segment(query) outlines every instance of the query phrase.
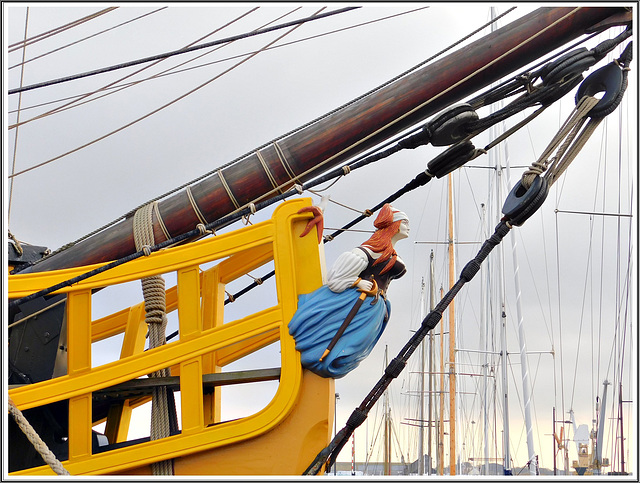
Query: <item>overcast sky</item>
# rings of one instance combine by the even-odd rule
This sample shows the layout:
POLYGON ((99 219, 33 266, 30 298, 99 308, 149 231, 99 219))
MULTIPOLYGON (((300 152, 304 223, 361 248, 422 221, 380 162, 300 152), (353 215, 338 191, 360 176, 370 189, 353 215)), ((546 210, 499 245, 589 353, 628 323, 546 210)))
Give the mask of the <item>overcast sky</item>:
MULTIPOLYGON (((102 140, 14 178, 9 212, 9 189, 4 190, 5 224, 20 241, 57 249, 149 200, 216 168, 370 90, 428 58, 491 19, 487 4, 375 4, 299 27, 275 45, 309 39, 266 51, 149 117, 145 116, 224 72, 278 36, 282 31, 234 42, 179 68, 199 67, 145 81, 112 94, 5 131, 3 172, 7 188, 11 187, 7 175, 48 161, 104 136, 102 140), (385 18, 390 18, 313 39, 319 34, 385 18), (141 118, 127 129, 108 134, 141 118)), ((526 339, 534 397, 535 446, 543 467, 553 467, 551 443, 552 408, 567 412, 573 407, 578 423, 591 425, 596 396, 601 393, 603 379, 620 381, 613 352, 626 348, 623 381, 626 400, 635 395, 636 327, 635 274, 636 226, 630 217, 575 215, 563 211, 636 214, 637 178, 637 77, 633 63, 625 102, 603 123, 564 177, 553 187, 543 208, 513 233, 517 241, 526 339)), ((283 4, 167 4, 127 4, 76 27, 28 46, 22 71, 22 49, 6 54, 6 47, 24 39, 27 4, 4 3, 4 91, 132 60, 250 31, 289 13, 276 24, 319 12, 323 4, 283 4)), ((420 324, 420 288, 433 249, 437 288, 447 285, 447 180, 436 180, 393 203, 407 213, 411 221, 410 237, 395 247, 408 266, 407 276, 390 284, 391 322, 374 351, 353 373, 336 382, 339 429, 382 374, 385 345, 393 358, 420 324)), ((485 169, 492 161, 485 155, 454 174, 455 201, 457 270, 475 255, 487 231, 496 225, 495 169, 485 169), (487 223, 482 223, 482 203, 487 207, 487 223)), ((347 176, 327 190, 332 199, 361 211, 370 208, 415 177, 441 149, 430 146, 400 153, 347 176)), ((5 97, 4 124, 16 124, 19 104, 21 123, 139 70, 139 66, 5 97)), ((511 237, 503 243, 510 382, 512 457, 516 466, 526 464, 526 443, 522 429, 522 398, 511 237)), ((509 160, 513 185, 524 169, 540 154, 574 106, 573 92, 508 141, 503 161, 509 160)), ((464 350, 478 350, 482 306, 480 273, 460 294, 455 302, 459 372, 479 373, 480 356, 464 350)), ((458 416, 459 454, 481 456, 480 378, 459 375, 460 409, 458 416)), ((416 432, 404 423, 415 417, 416 356, 391 387, 393 413, 407 460, 415 460, 416 432)), ((31 4, 25 36, 29 38, 107 8, 109 4, 31 4)), ((355 231, 341 236, 325 246, 327 265, 369 236, 355 231)), ((94 302, 94 318, 142 300, 139 288, 127 287, 116 294, 120 305, 115 309, 107 299, 94 302)), ((167 59, 125 81, 142 80, 206 53, 209 49, 167 59)), ((356 433, 357 460, 364 460, 364 447, 375 439, 374 413, 356 433)), ((335 229, 357 214, 334 203, 327 208, 325 226, 335 229)), ((117 359, 119 348, 106 344, 94 349, 95 364, 117 359)), ((531 12, 537 5, 521 4, 498 25, 531 12)), ((240 300, 226 309, 230 320, 247 310, 240 300)), ((265 367, 279 364, 277 349, 264 351, 265 367)), ((485 146, 490 139, 486 132, 473 141, 477 147, 485 146)), ((605 456, 613 459, 611 434, 606 438, 605 456)), ((632 456, 637 449, 633 430, 627 436, 632 456)), ((590 49, 607 37, 607 33, 584 44, 590 49)), ((493 355, 490 362, 499 377, 499 358, 493 355)), ((504 172, 501 201, 509 190, 504 172)), ((350 455, 346 448, 338 459, 348 462, 350 455)), ((625 421, 625 428, 636 428, 637 420, 625 421)), ((354 228, 372 230, 367 220, 354 228)), ((499 3, 498 14, 513 5, 499 3)), ((269 211, 255 216, 256 221, 271 215, 269 211)), ((346 5, 328 4, 326 12, 346 5)), ((496 279, 485 287, 497 287, 496 279)))

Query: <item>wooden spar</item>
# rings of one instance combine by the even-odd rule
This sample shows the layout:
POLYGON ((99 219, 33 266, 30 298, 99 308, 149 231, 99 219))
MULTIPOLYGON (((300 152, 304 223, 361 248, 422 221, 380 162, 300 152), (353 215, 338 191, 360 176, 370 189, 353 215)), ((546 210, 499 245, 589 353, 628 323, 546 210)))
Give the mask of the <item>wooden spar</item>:
MULTIPOLYGON (((445 413, 444 396, 444 339, 443 328, 444 324, 440 322, 440 376, 439 399, 440 414, 438 420, 439 437, 437 453, 438 459, 438 469, 437 474, 441 476, 444 475, 444 417, 445 413)), ((440 298, 442 301, 443 295, 443 288, 441 285, 440 292, 440 298)))
MULTIPOLYGON (((449 454, 450 460, 450 476, 456 475, 456 408, 455 403, 456 399, 455 334, 455 322, 454 301, 452 300, 448 308, 449 322, 449 413, 450 452, 449 454)), ((448 174, 448 204, 449 212, 448 216, 449 250, 449 290, 455 285, 455 269, 453 212, 454 214, 453 199, 453 178, 451 173, 448 174)))
MULTIPOLYGON (((436 113, 549 53, 583 34, 586 29, 621 11, 615 7, 583 8, 541 8, 418 70, 312 125, 277 142, 202 180, 190 188, 191 196, 207 223, 218 219, 249 203, 268 198, 278 193, 273 187, 282 185, 283 190, 310 179, 371 148, 436 113)), ((134 219, 130 217, 24 271, 29 272, 44 271, 111 261, 135 252, 132 227, 134 219)), ((187 191, 183 190, 158 202, 158 211, 170 236, 174 237, 193 230, 200 221, 187 191)), ((167 240, 154 213, 153 219, 156 244, 167 240)))

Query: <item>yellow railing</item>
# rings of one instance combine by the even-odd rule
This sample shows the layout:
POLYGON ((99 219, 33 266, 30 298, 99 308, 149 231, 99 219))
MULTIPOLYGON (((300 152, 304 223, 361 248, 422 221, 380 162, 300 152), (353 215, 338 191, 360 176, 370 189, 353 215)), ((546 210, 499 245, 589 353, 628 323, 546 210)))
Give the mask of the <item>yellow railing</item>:
MULTIPOLYGON (((167 249, 117 267, 60 291, 67 293, 66 315, 68 348, 67 375, 10 390, 10 396, 18 407, 23 410, 65 400, 69 400, 69 459, 62 462, 72 475, 115 473, 166 459, 175 458, 249 439, 269 431, 285 418, 295 403, 300 391, 302 372, 294 342, 288 333, 287 324, 296 309, 298 295, 313 290, 321 284, 321 265, 315 233, 299 238, 310 215, 297 215, 298 209, 311 203, 307 198, 284 203, 275 210, 270 220, 183 246, 167 249), (137 378, 166 367, 172 367, 172 375, 180 375, 181 433, 176 435, 92 455, 92 429, 97 422, 92 420, 92 393, 137 378), (278 340, 280 341, 281 363, 280 383, 273 399, 261 410, 251 416, 220 423, 220 393, 203 394, 203 374, 220 372, 221 367, 278 340), (177 285, 167 290, 167 311, 178 310, 179 340, 155 349, 144 351, 145 323, 142 303, 100 319, 92 320, 92 290, 140 279, 144 277, 173 272, 177 274, 177 285), (240 319, 224 323, 225 284, 271 261, 274 265, 277 300, 275 305, 240 319), (92 368, 91 344, 124 332, 120 360, 92 368), (202 270, 200 265, 220 261, 210 269, 202 270)), ((98 265, 34 274, 15 275, 9 277, 9 299, 19 298, 93 269, 98 265)), ((105 431, 110 443, 125 441, 132 409, 149 398, 129 399, 106 417, 105 431)), ((12 473, 12 475, 44 475, 53 473, 46 465, 12 473)))

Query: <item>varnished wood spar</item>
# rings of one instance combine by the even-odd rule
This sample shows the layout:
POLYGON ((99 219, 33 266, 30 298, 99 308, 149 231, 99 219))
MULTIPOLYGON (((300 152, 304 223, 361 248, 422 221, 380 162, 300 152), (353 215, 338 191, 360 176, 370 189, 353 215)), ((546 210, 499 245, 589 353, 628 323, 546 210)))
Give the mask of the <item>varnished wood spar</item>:
MULTIPOLYGON (((292 177, 305 181, 372 147, 517 70, 578 37, 589 27, 619 12, 621 8, 541 8, 524 17, 433 63, 426 66, 336 113, 270 146, 223 170, 222 174, 237 204, 241 206, 260 198, 273 190, 273 184, 285 183, 285 188, 293 185, 292 177), (315 172, 305 174, 316 167, 315 172)), ((131 217, 63 252, 33 267, 28 271, 45 271, 113 260, 135 252, 131 217)), ((207 222, 211 222, 232 212, 236 207, 217 173, 193 185, 191 192, 207 222)), ((200 222, 185 190, 159 202, 159 211, 171 236, 176 236, 191 230, 200 222)), ((154 216, 156 243, 166 240, 154 216)))

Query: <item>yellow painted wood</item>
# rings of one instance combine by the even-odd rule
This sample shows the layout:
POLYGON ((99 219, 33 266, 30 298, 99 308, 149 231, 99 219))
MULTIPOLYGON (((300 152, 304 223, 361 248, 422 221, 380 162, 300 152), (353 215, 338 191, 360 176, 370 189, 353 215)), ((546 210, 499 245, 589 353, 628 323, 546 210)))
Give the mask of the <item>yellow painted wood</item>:
MULTIPOLYGON (((219 282, 220 264, 207 270, 203 273, 202 282, 202 326, 203 330, 208 330, 222 325, 224 320, 224 302, 225 296, 224 285, 219 282)), ((203 395, 203 425, 209 425, 221 422, 221 388, 218 387, 213 389, 213 393, 203 395)), ((219 351, 206 353, 202 357, 203 373, 218 373, 222 370, 218 361, 219 351)))
POLYGON ((204 425, 203 399, 202 378, 202 371, 201 358, 195 358, 181 364, 180 371, 180 379, 182 426, 182 432, 184 435, 196 432, 203 430, 204 425))
POLYGON ((138 305, 131 307, 128 314, 126 328, 121 351, 121 358, 123 358, 142 353, 144 349, 147 324, 145 322, 145 313, 143 304, 138 304, 138 305))
MULTIPOLYGON (((123 358, 142 353, 144 349, 147 324, 145 322, 144 304, 139 304, 131 307, 128 312, 127 322, 121 352, 121 359, 123 358)), ((110 443, 126 441, 127 439, 133 407, 131 405, 131 401, 128 399, 122 402, 114 404, 109 410, 106 420, 105 433, 110 443)))
POLYGON ((218 329, 204 332, 202 336, 196 339, 168 344, 144 353, 136 357, 131 357, 93 368, 90 374, 83 374, 75 377, 63 376, 35 384, 12 389, 10 393, 17 406, 21 409, 47 404, 87 392, 104 388, 142 376, 173 364, 180 363, 194 356, 206 353, 278 327, 282 318, 279 308, 271 308, 252 315, 246 318, 226 324, 218 329))
POLYGON ((226 284, 260 267, 273 259, 273 249, 270 243, 257 246, 251 250, 247 250, 232 256, 228 259, 221 262, 218 267, 220 273, 219 278, 221 284, 226 284))
POLYGON ((242 358, 279 340, 280 336, 280 326, 272 330, 241 341, 233 345, 222 348, 216 352, 216 359, 219 365, 223 367, 242 358))
POLYGON ((199 334, 202 330, 201 319, 200 294, 200 274, 197 266, 185 268, 178 270, 178 288, 179 296, 178 301, 179 331, 181 340, 186 340, 199 334))
MULTIPOLYGON (((278 449, 272 443, 258 443, 282 424, 283 435, 295 441, 300 421, 306 421, 303 434, 314 435, 314 442, 304 442, 305 448, 325 447, 331 434, 327 427, 333 395, 320 398, 301 394, 303 376, 293 338, 288 334, 287 323, 295 311, 299 294, 313 290, 321 284, 322 267, 315 236, 299 237, 310 215, 297 215, 299 209, 310 204, 310 199, 299 199, 283 204, 275 210, 270 220, 229 233, 183 246, 171 248, 131 262, 64 290, 68 293, 70 370, 68 375, 11 390, 10 395, 20 409, 26 409, 68 399, 73 420, 70 442, 74 449, 65 465, 72 474, 92 475, 141 472, 151 463, 171 458, 185 461, 224 447, 231 450, 243 441, 255 440, 265 453, 259 459, 270 460, 269 454, 278 449), (91 393, 136 378, 165 367, 175 367, 179 375, 182 399, 182 434, 86 456, 91 452, 91 393), (218 372, 224 364, 279 340, 281 352, 281 376, 276 394, 266 407, 252 415, 232 421, 220 422, 220 393, 205 397, 202 388, 202 372, 218 372), (171 272, 177 272, 178 286, 167 291, 169 311, 177 308, 181 338, 161 347, 142 353, 144 327, 142 303, 91 323, 91 289, 171 272), (224 323, 224 285, 273 260, 275 269, 276 298, 273 306, 237 320, 224 323), (91 343, 125 331, 120 360, 91 369, 91 343), (203 273, 201 264, 221 261, 203 273), (287 423, 295 412, 297 424, 287 423), (319 405, 309 403, 310 399, 320 401, 319 405)), ((87 271, 93 267, 10 276, 9 297, 16 298, 87 271)), ((144 402, 145 398, 137 398, 107 416, 110 441, 122 441, 127 428, 130 409, 144 402)), ((51 474, 45 466, 16 472, 11 475, 33 475, 51 474)), ((322 380, 309 387, 328 395, 330 380, 322 380)), ((200 474, 208 474, 204 465, 200 474)))
POLYGON ((130 422, 131 410, 128 399, 124 401, 115 403, 110 407, 107 415, 104 433, 110 444, 123 441, 126 441, 128 431, 130 422))
POLYGON ((68 348, 68 373, 72 375, 90 370, 91 366, 91 291, 84 289, 69 294, 67 301, 67 326, 68 348))
MULTIPOLYGON (((72 287, 65 287, 54 293, 63 293, 75 290, 75 287, 94 288, 137 280, 154 275, 166 273, 185 267, 202 264, 228 257, 238 252, 273 242, 273 222, 265 221, 239 230, 186 245, 171 248, 152 253, 150 256, 136 259, 79 282, 72 287)), ((20 274, 9 276, 9 298, 22 297, 73 278, 106 264, 96 264, 87 266, 38 273, 20 274)))
POLYGON ((91 402, 91 394, 80 395, 69 399, 69 435, 68 439, 69 449, 69 462, 72 463, 76 460, 82 460, 90 457, 92 451, 91 428, 91 410, 92 406, 91 402))

